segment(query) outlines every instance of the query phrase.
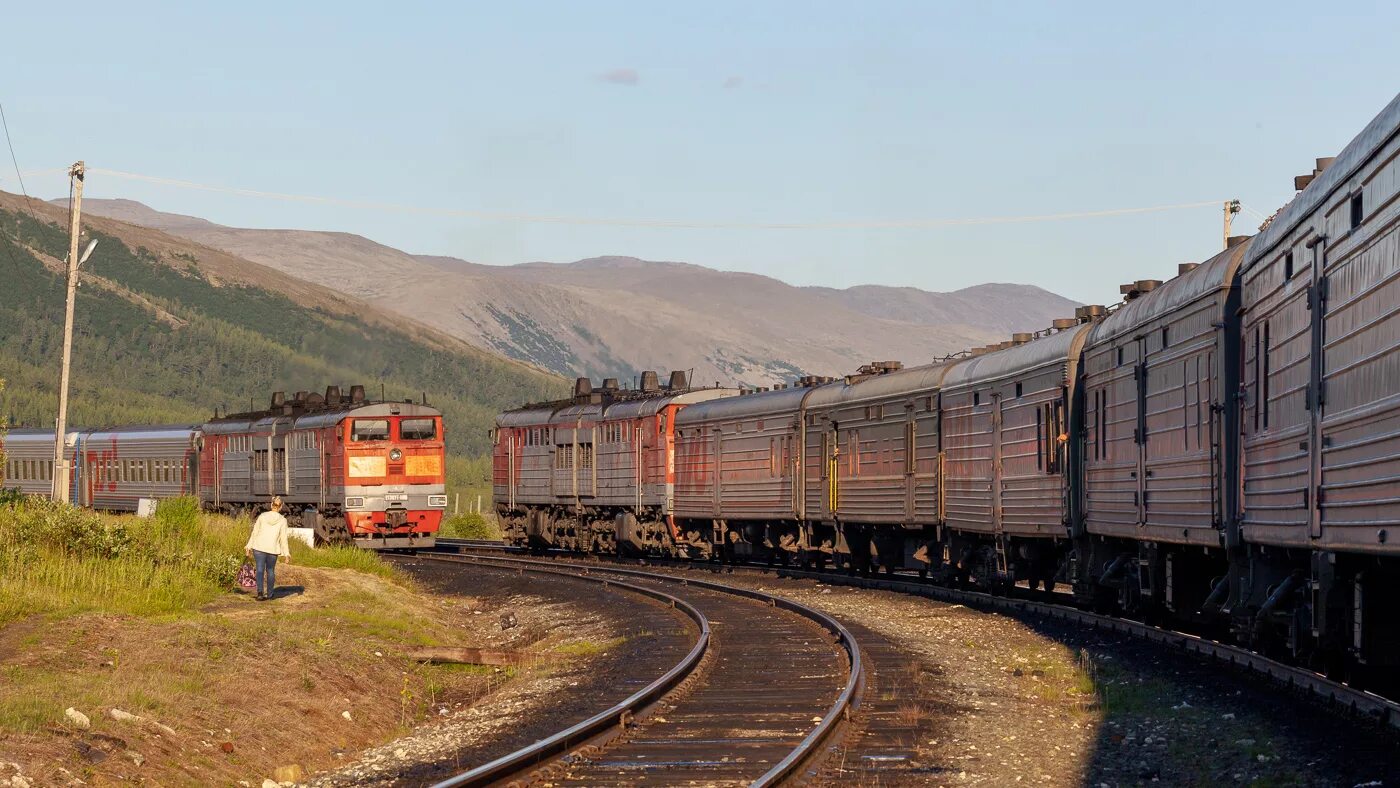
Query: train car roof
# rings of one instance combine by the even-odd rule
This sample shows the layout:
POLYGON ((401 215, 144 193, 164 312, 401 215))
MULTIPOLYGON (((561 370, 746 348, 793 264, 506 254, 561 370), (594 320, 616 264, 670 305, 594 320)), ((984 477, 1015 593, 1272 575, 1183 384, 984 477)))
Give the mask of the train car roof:
POLYGON ((714 399, 687 407, 677 415, 677 425, 698 423, 717 420, 739 419, 777 414, 796 413, 802 405, 802 400, 815 389, 799 387, 714 399))
POLYGON ((595 420, 637 418, 654 415, 669 405, 688 405, 737 396, 739 390, 730 388, 703 388, 671 392, 662 391, 650 396, 640 396, 634 391, 627 391, 623 399, 602 403, 579 403, 569 400, 535 404, 497 414, 495 422, 497 427, 523 427, 572 422, 585 415, 595 420))
POLYGON ((1337 155, 1336 160, 1276 215, 1257 235, 1244 266, 1246 270, 1271 253, 1278 244, 1289 236, 1302 221, 1324 203, 1385 145, 1400 132, 1400 93, 1337 155))
POLYGON ((497 427, 511 427, 540 426, 549 422, 558 407, 551 405, 541 405, 503 412, 497 415, 495 422, 497 427))
POLYGON ((1091 324, 1082 324, 1074 328, 1063 330, 1021 345, 954 362, 942 380, 942 389, 946 390, 957 387, 1004 379, 1055 362, 1072 362, 1087 333, 1091 328, 1091 324))
POLYGON ((737 397, 739 390, 730 388, 707 388, 689 391, 670 396, 657 397, 635 400, 626 400, 608 405, 602 417, 606 419, 621 419, 645 417, 654 415, 664 408, 673 405, 683 405, 692 407, 700 403, 737 397))
POLYGON ((82 431, 84 441, 107 439, 154 439, 187 438, 197 434, 200 430, 200 425, 152 425, 150 426, 132 426, 114 427, 82 431))
MULTIPOLYGON (((192 435, 200 430, 200 425, 135 425, 107 427, 94 429, 78 428, 66 430, 67 442, 71 444, 80 435, 84 441, 100 438, 167 438, 173 435, 192 435)), ((29 443, 40 442, 49 443, 53 441, 54 431, 37 428, 14 428, 7 431, 4 437, 4 443, 29 443)))
POLYGON ((1135 330, 1146 323, 1185 307, 1198 299, 1227 285, 1253 243, 1252 239, 1220 252, 1194 269, 1178 276, 1125 304, 1096 324, 1087 342, 1093 345, 1135 330))
POLYGON ((848 384, 841 382, 816 389, 806 404, 808 410, 855 402, 906 396, 926 391, 932 392, 938 390, 954 361, 941 361, 935 363, 862 378, 848 384))
POLYGON ((203 427, 205 434, 228 434, 262 430, 277 425, 285 431, 322 428, 335 425, 347 418, 386 418, 392 416, 425 417, 441 415, 441 411, 432 406, 408 402, 378 402, 344 408, 307 412, 296 415, 288 415, 267 413, 247 414, 237 414, 207 422, 203 427))

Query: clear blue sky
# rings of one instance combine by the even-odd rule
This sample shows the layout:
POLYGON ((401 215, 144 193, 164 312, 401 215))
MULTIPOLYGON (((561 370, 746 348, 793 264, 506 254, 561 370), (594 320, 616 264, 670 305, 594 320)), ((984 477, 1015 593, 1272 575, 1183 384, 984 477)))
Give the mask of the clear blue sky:
MULTIPOLYGON (((1267 215, 1292 196, 1291 176, 1309 170, 1314 156, 1334 154, 1400 90, 1400 3, 1140 3, 722 2, 702 3, 221 3, 24 3, 3 13, 0 92, 23 172, 60 168, 81 157, 93 166, 230 187, 456 209, 614 219, 672 219, 722 223, 849 222, 1026 215, 1173 204, 1236 197, 1267 215)), ((620 254, 764 273, 798 284, 888 284, 947 290, 987 281, 1028 281, 1080 300, 1111 301, 1123 280, 1170 276, 1178 262, 1205 258, 1219 247, 1220 207, 1046 223, 906 229, 702 229, 544 224, 301 204, 182 189, 92 175, 88 195, 126 198, 231 225, 346 230, 412 251, 498 264, 620 254)), ((62 175, 27 176, 29 192, 49 198, 67 193, 62 175)), ((0 189, 17 191, 13 168, 3 162, 0 189)), ((1259 223, 1246 213, 1237 228, 1259 223)))

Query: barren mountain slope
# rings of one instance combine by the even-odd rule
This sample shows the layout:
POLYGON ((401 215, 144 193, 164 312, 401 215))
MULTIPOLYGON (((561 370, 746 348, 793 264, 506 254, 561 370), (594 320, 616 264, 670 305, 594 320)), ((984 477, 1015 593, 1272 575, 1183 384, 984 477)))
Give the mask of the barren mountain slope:
POLYGON ((412 255, 356 235, 314 231, 240 229, 216 225, 197 218, 163 213, 127 200, 85 200, 86 211, 158 228, 365 299, 381 308, 405 314, 473 344, 565 374, 614 375, 628 379, 640 369, 693 369, 698 380, 763 385, 805 374, 842 374, 871 359, 897 359, 909 364, 922 363, 966 347, 1005 339, 1012 331, 1042 329, 1053 318, 1071 314, 1074 303, 1034 287, 992 284, 950 293, 870 286, 843 290, 795 287, 761 275, 717 271, 693 264, 652 262, 625 257, 600 257, 567 264, 534 263, 511 266, 487 266, 442 256, 412 255))

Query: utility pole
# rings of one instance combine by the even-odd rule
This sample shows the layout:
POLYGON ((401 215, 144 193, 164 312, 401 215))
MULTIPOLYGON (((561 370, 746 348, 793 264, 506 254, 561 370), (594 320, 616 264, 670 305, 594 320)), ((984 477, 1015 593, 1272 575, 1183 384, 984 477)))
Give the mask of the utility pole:
POLYGON ((1234 215, 1240 212, 1241 206, 1239 199, 1225 201, 1223 204, 1223 231, 1222 248, 1229 248, 1229 239, 1231 235, 1232 221, 1234 215))
POLYGON ((70 214, 70 246, 67 259, 68 267, 64 340, 59 398, 59 405, 55 435, 55 459, 53 479, 53 498, 57 501, 67 501, 69 497, 69 479, 71 468, 66 459, 65 447, 67 412, 76 290, 78 282, 80 217, 81 200, 85 169, 84 162, 78 161, 69 170, 71 189, 70 214))

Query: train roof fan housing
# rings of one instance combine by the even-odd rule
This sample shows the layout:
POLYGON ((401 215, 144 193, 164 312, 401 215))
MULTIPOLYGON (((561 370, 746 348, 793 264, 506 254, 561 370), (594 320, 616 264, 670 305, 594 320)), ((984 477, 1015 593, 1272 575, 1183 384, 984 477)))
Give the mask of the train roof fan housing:
POLYGON ((660 390, 658 374, 655 370, 646 370, 641 373, 640 380, 639 390, 644 393, 654 393, 660 390))
POLYGON ((366 398, 365 387, 362 385, 352 385, 350 388, 350 400, 351 404, 361 404, 365 402, 366 398))
POLYGON ((688 382, 687 373, 682 370, 673 370, 670 374, 667 388, 672 391, 681 391, 688 388, 688 382))
POLYGON ((1136 280, 1135 282, 1127 283, 1120 286, 1120 292, 1124 297, 1124 301, 1131 301, 1149 292, 1162 284, 1161 280, 1136 280))
POLYGON ((1075 317, 1077 321, 1082 323, 1093 322, 1101 318, 1106 314, 1106 308, 1102 305, 1095 304, 1091 305, 1084 305, 1076 308, 1075 313, 1075 317))

